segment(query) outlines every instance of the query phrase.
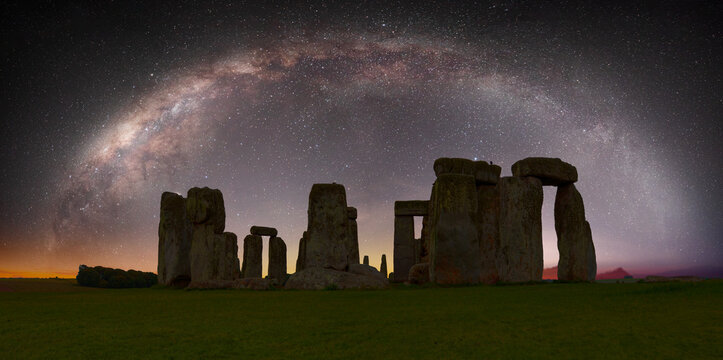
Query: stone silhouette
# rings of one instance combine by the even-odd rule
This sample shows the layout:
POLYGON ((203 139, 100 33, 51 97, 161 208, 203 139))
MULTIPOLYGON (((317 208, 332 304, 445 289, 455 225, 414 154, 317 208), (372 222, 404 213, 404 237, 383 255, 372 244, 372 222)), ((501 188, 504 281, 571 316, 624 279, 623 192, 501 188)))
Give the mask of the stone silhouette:
POLYGON ((242 278, 262 278, 262 263, 263 241, 261 235, 247 235, 244 239, 244 248, 242 270, 242 278))
POLYGON ((278 233, 277 229, 271 227, 257 226, 252 226, 250 229, 250 234, 252 235, 265 236, 275 237, 279 234, 278 233))
POLYGON ((491 163, 457 158, 440 158, 434 162, 435 179, 426 212, 421 205, 425 201, 399 201, 395 203, 394 261, 395 273, 394 280, 421 283, 428 281, 444 284, 515 282, 540 281, 543 267, 541 213, 543 197, 542 186, 551 185, 559 187, 555 202, 555 221, 560 257, 558 268, 559 279, 570 281, 594 281, 596 266, 596 257, 589 224, 586 220, 582 198, 573 184, 578 178, 577 168, 559 159, 535 157, 521 160, 512 165, 513 176, 500 178, 501 168, 491 163), (422 239, 414 239, 414 224, 412 216, 422 216, 422 239))
POLYGON ((357 209, 353 207, 347 207, 348 226, 347 237, 347 244, 348 258, 347 260, 349 265, 355 264, 359 264, 359 257, 358 236, 357 213, 357 209))
POLYGON ((287 261, 286 257, 287 247, 283 240, 279 237, 274 236, 269 239, 269 254, 268 277, 272 279, 281 280, 285 279, 287 274, 287 261))
POLYGON ((384 275, 384 278, 387 278, 387 268, 386 255, 382 253, 380 268, 379 272, 384 275))
POLYGON ((160 220, 158 232, 159 237, 158 270, 158 280, 159 284, 186 287, 191 279, 190 257, 192 230, 192 226, 186 215, 185 199, 180 195, 169 192, 163 192, 161 199, 160 220))
POLYGON ((363 265, 365 265, 369 266, 369 259, 368 255, 365 255, 363 259, 363 265))

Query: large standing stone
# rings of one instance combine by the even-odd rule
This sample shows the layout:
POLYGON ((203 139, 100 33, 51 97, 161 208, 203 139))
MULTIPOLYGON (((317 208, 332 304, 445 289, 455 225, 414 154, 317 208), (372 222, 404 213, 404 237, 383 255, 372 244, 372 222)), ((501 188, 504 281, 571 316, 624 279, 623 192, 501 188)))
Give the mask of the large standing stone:
POLYGON ((216 234, 216 244, 218 260, 218 272, 215 278, 221 280, 234 280, 240 278, 240 270, 238 254, 237 236, 233 233, 229 232, 225 232, 222 234, 216 234))
POLYGON ((439 175, 434 185, 430 229, 431 241, 430 272, 430 281, 440 284, 457 284, 478 283, 480 278, 481 261, 479 255, 479 241, 474 218, 477 208, 477 196, 474 176, 469 175, 446 173, 439 175))
POLYGON ((185 287, 191 280, 190 254, 192 233, 192 226, 187 218, 185 200, 181 195, 169 192, 164 192, 161 199, 160 218, 158 231, 159 239, 158 266, 158 280, 160 284, 185 287))
POLYGON ((386 279, 388 274, 387 270, 387 266, 386 255, 382 253, 380 268, 379 272, 383 274, 386 279))
POLYGON ((358 236, 357 213, 357 209, 353 207, 347 207, 348 227, 347 241, 348 257, 348 264, 359 264, 359 251, 358 236))
POLYGON ((263 249, 262 237, 258 235, 247 235, 244 239, 244 249, 242 271, 242 278, 262 278, 262 247, 263 249))
POLYGON ((558 272, 558 279, 564 281, 591 281, 595 279, 596 268, 595 253, 589 224, 585 219, 585 213, 583 199, 574 184, 558 186, 555 202, 555 229, 557 234, 559 255, 558 272))
POLYGON ((514 177, 522 177, 531 176, 540 179, 543 185, 562 185, 576 182, 578 179, 577 169, 572 165, 557 158, 531 157, 516 162, 512 166, 512 172, 514 177))
POLYGON ((429 233, 430 226, 429 225, 429 216, 424 216, 422 219, 421 237, 416 256, 420 259, 415 262, 418 263, 427 263, 430 261, 429 257, 431 236, 429 233))
POLYGON ((314 184, 309 195, 308 222, 308 237, 306 245, 305 268, 310 267, 330 268, 340 270, 346 270, 348 266, 350 249, 348 249, 349 217, 348 219, 346 196, 344 186, 339 184, 314 184))
POLYGON ((225 226, 225 213, 223 197, 221 191, 217 189, 211 189, 207 187, 201 188, 194 187, 189 190, 186 201, 186 212, 189 219, 194 225, 212 225, 214 233, 219 234, 223 233, 225 226))
POLYGON ((500 202, 500 217, 499 236, 500 240, 497 259, 500 281, 507 282, 517 282, 538 281, 542 279, 543 264, 541 211, 543 198, 542 184, 539 179, 532 177, 502 177, 499 182, 500 202))
POLYGON ((297 258, 296 267, 296 272, 303 270, 305 267, 306 245, 308 237, 308 232, 304 231, 299 243, 299 250, 297 258))
POLYGON ((252 226, 250 229, 250 234, 252 235, 267 236, 273 237, 277 236, 278 232, 277 229, 271 227, 257 226, 252 226))
POLYGON ((497 250, 499 242, 499 228, 500 200, 499 187, 496 185, 479 185, 477 188, 478 202, 478 210, 476 214, 476 219, 478 227, 481 265, 480 282, 488 284, 496 283, 499 279, 497 267, 497 250))
POLYGON ((414 265, 418 256, 415 252, 417 246, 415 246, 416 240, 414 237, 414 218, 411 216, 395 216, 394 231, 394 251, 393 256, 394 266, 394 270, 397 276, 398 282, 404 282, 408 277, 409 269, 414 265))
POLYGON ((272 237, 269 241, 269 252, 268 273, 268 277, 274 279, 285 279, 287 272, 287 261, 286 257, 287 247, 283 240, 279 237, 272 237))

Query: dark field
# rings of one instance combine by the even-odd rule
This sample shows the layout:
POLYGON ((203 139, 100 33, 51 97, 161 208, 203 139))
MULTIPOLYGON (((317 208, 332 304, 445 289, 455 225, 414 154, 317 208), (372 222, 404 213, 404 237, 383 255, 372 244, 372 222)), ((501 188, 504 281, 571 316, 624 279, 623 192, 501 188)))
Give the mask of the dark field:
POLYGON ((440 288, 399 287, 388 291, 272 291, 260 292, 239 290, 189 291, 158 288, 142 289, 99 289, 78 287, 73 280, 0 279, 0 358, 265 358, 295 359, 299 358, 380 359, 552 358, 659 359, 723 358, 723 281, 713 280, 696 283, 553 284, 440 288))

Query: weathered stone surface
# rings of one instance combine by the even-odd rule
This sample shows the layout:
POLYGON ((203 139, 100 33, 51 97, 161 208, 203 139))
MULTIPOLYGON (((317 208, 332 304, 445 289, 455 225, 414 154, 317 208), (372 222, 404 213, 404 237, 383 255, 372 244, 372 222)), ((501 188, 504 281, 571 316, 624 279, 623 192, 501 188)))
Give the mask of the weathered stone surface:
POLYGON ((267 236, 274 237, 278 235, 278 233, 277 229, 271 227, 257 226, 252 226, 250 229, 250 234, 252 235, 267 236))
POLYGON ((159 238, 158 261, 158 282, 164 285, 184 287, 190 282, 191 276, 190 254, 192 233, 192 226, 186 215, 185 199, 180 195, 169 192, 164 192, 161 197, 160 218, 158 232, 159 238))
POLYGON ((433 167, 436 175, 438 177, 443 174, 457 174, 474 176, 475 170, 475 166, 474 161, 468 159, 458 158, 440 158, 435 160, 433 167))
POLYGON ((394 269, 398 276, 399 282, 405 281, 408 277, 409 270, 417 259, 418 254, 415 254, 416 246, 416 239, 414 239, 414 218, 411 216, 395 216, 394 231, 394 251, 393 255, 394 269))
POLYGON ((539 179, 532 177, 502 177, 498 185, 500 194, 500 208, 499 243, 497 261, 500 282, 517 282, 538 281, 542 279, 543 264, 541 211, 543 198, 542 184, 539 179))
MULTIPOLYGON (((348 224, 347 244, 348 254, 348 265, 359 264, 359 255, 358 232, 358 227, 356 219, 356 216, 353 218, 349 217, 348 224)), ((354 209, 354 216, 356 213, 356 209, 351 207, 347 209, 354 209)))
POLYGON ((555 185, 557 186, 576 182, 578 179, 577 169, 572 165, 557 158, 531 157, 516 162, 512 166, 512 174, 516 177, 523 177, 530 176, 535 177, 541 180, 543 185, 555 185))
POLYGON ((424 216, 428 215, 429 205, 429 201, 425 200, 412 200, 408 201, 395 201, 395 216, 424 216))
POLYGON ((262 237, 258 235, 247 235, 244 239, 244 249, 242 271, 242 278, 262 278, 262 252, 263 248, 262 237))
POLYGON ((296 269, 295 271, 297 272, 304 269, 305 267, 306 246, 306 242, 308 237, 308 232, 304 231, 299 243, 299 250, 296 263, 296 269))
POLYGON ((384 254, 382 254, 381 263, 379 272, 383 274, 386 280, 387 276, 387 266, 386 255, 384 254))
POLYGON ((484 161, 474 161, 474 174, 475 180, 477 185, 493 185, 498 183, 500 177, 501 171, 501 167, 497 165, 491 164, 484 161))
POLYGON ((420 244, 418 251, 419 259, 416 263, 422 263, 431 261, 429 256, 431 245, 431 236, 429 232, 430 227, 429 216, 424 216, 422 219, 422 224, 420 244))
POLYGON ((313 267, 330 268, 340 270, 346 270, 348 266, 350 249, 348 249, 349 217, 348 219, 346 196, 344 186, 339 184, 314 184, 309 195, 308 222, 308 237, 306 245, 305 267, 313 267))
POLYGON ((216 189, 211 189, 207 187, 201 188, 194 187, 189 190, 186 201, 186 213, 190 221, 195 225, 204 224, 213 226, 213 232, 217 234, 223 233, 225 226, 225 211, 223 197, 221 191, 216 189))
POLYGON ((420 263, 412 266, 410 270, 408 279, 409 283, 414 284, 424 284, 430 282, 429 270, 430 266, 429 263, 420 263))
POLYGON ((369 259, 368 255, 365 255, 363 259, 363 265, 365 265, 369 266, 369 259))
POLYGON ((357 218, 357 209, 354 207, 347 207, 347 217, 352 220, 356 220, 357 218))
POLYGON ((218 273, 216 277, 218 279, 233 280, 241 277, 239 260, 238 255, 238 250, 237 237, 234 233, 226 232, 225 233, 216 235, 216 245, 219 262, 218 263, 218 273))
POLYGON ((500 198, 499 189, 497 185, 477 185, 478 205, 478 210, 476 214, 476 221, 478 229, 481 265, 480 278, 480 282, 488 284, 495 284, 499 279, 497 268, 497 251, 499 240, 499 230, 500 198))
POLYGON ((574 184, 558 186, 555 201, 555 228, 557 235, 557 244, 560 255, 558 265, 558 279, 562 281, 595 281, 596 265, 593 241, 589 225, 585 219, 585 213, 583 199, 574 184))
POLYGON ((431 240, 430 263, 429 272, 431 281, 440 284, 456 284, 479 283, 481 262, 479 255, 479 241, 474 218, 477 208, 477 196, 474 176, 468 175, 445 173, 439 175, 434 185, 430 229, 431 240))
POLYGON ((376 277, 361 275, 349 272, 317 267, 309 267, 292 275, 287 281, 285 287, 287 289, 322 290, 327 288, 346 289, 381 289, 389 287, 388 281, 380 279, 376 277))
POLYGON ((269 256, 268 269, 268 277, 274 279, 284 279, 287 274, 287 248, 285 242, 279 237, 272 237, 269 241, 269 251, 268 258, 269 256))
POLYGON ((361 264, 354 264, 349 266, 349 272, 355 274, 376 278, 380 280, 386 280, 385 275, 381 272, 370 266, 361 264))
POLYGON ((222 241, 215 235, 221 235, 214 232, 214 226, 211 224, 194 224, 191 245, 190 257, 191 269, 191 278, 192 282, 202 282, 208 280, 219 280, 218 275, 218 265, 220 261, 218 255, 217 242, 222 241))

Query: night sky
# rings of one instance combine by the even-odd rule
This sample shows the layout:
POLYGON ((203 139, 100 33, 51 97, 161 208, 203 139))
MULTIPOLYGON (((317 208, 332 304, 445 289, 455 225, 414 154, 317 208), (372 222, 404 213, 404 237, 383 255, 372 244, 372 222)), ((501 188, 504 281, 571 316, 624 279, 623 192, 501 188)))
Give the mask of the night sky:
MULTIPOLYGON (((243 238, 251 225, 275 226, 288 245, 289 270, 293 272, 300 237, 306 226, 307 195, 313 183, 336 182, 346 185, 349 205, 358 208, 360 250, 377 267, 382 253, 393 255, 393 201, 430 198, 434 158, 461 157, 494 162, 509 176, 513 162, 529 156, 559 157, 576 166, 601 270, 622 266, 629 270, 721 265, 723 257, 722 123, 723 2, 509 2, 372 6, 357 2, 324 6, 316 4, 248 4, 234 1, 197 4, 184 2, 122 1, 107 4, 70 2, 3 3, 0 75, 2 96, 0 270, 72 274, 80 263, 156 271, 159 202, 163 190, 184 194, 192 186, 208 186, 224 192, 228 229, 243 238)), ((556 266, 557 255, 553 216, 554 187, 546 187, 543 216, 544 266, 556 266)))

